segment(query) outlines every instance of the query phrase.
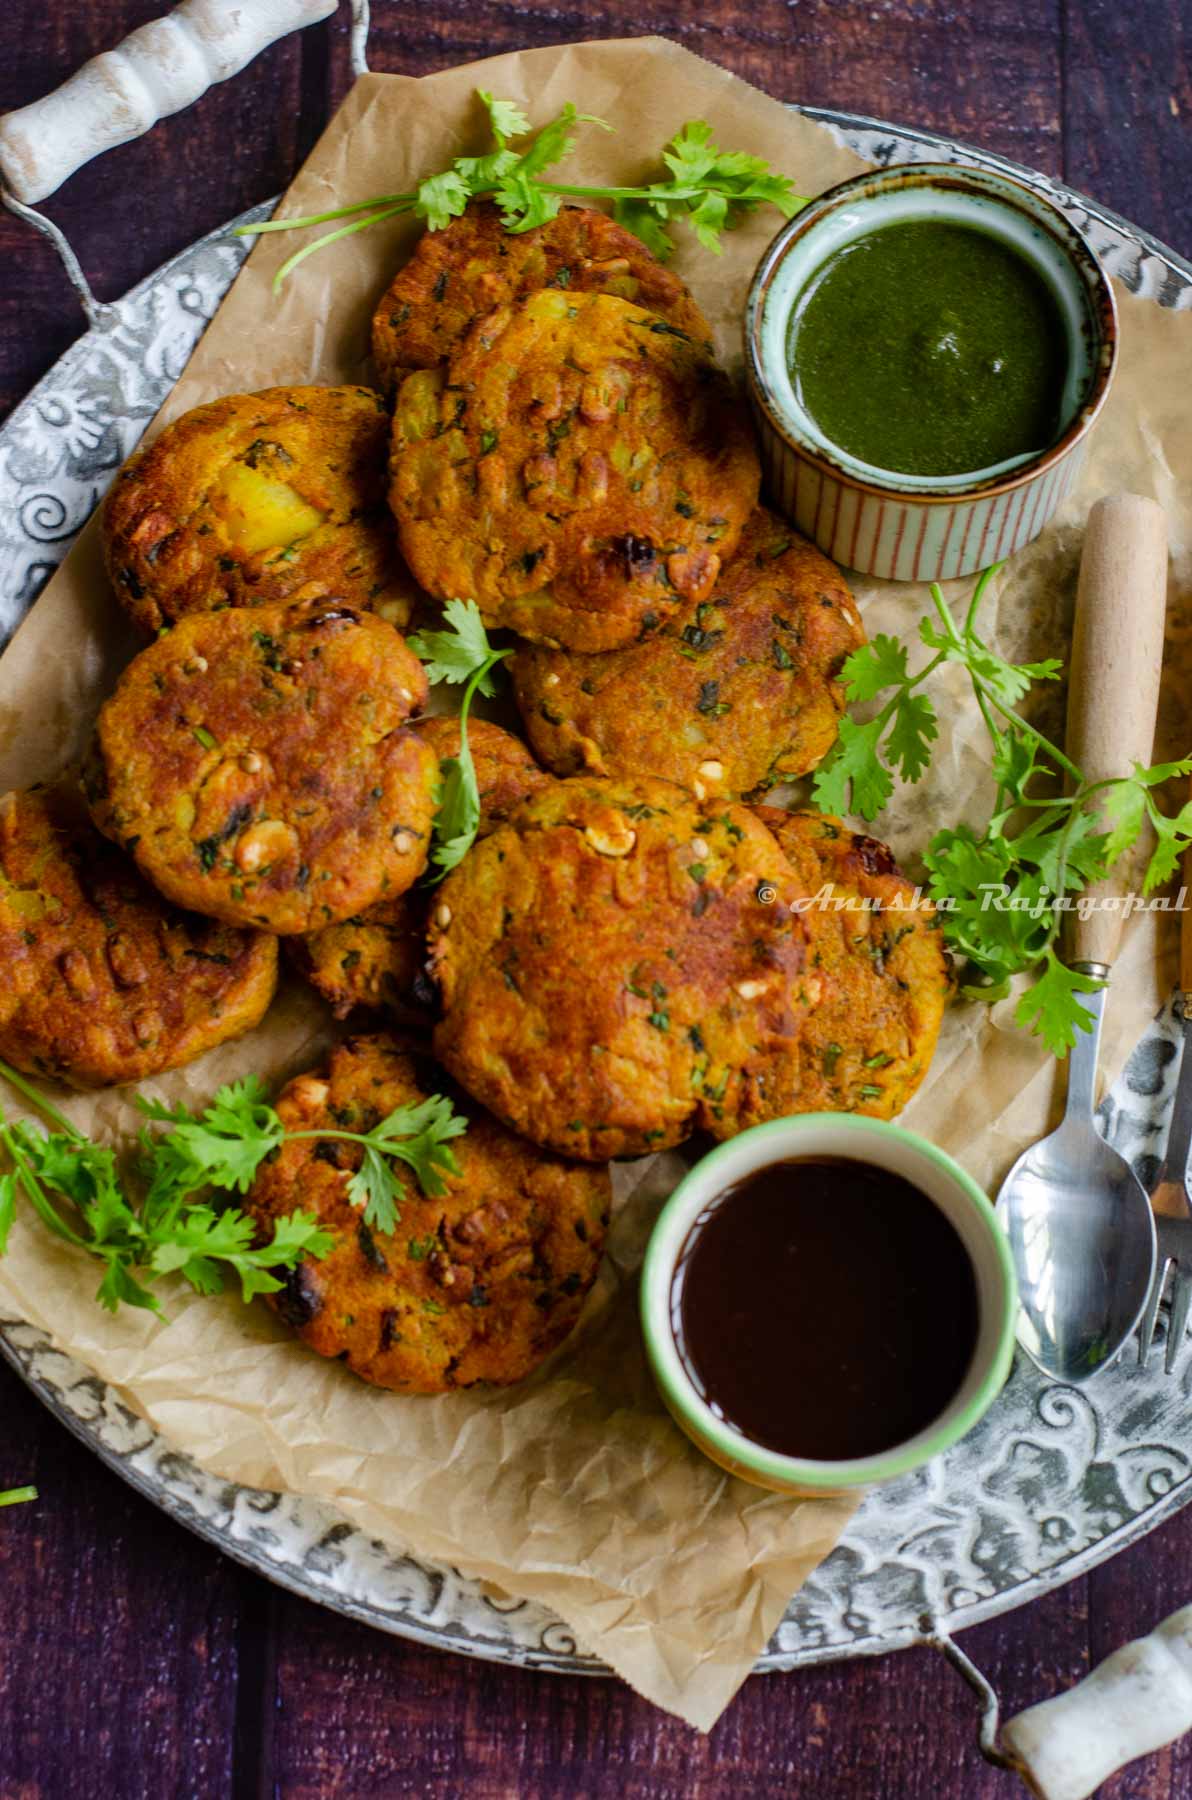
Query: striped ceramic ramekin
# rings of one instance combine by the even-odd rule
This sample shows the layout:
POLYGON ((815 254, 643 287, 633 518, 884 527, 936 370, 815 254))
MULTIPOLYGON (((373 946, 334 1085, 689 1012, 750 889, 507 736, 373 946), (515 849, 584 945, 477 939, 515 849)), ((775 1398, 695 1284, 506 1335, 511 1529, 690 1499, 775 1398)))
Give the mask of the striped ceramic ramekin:
POLYGON ((1078 477, 1089 431, 1104 402, 1117 360, 1117 317, 1111 285, 1087 242, 1054 207, 1015 180, 985 172, 929 163, 871 173, 825 192, 780 231, 759 263, 747 304, 745 335, 750 392, 759 426, 770 503, 834 560, 866 574, 899 580, 941 580, 970 573, 1021 549, 1041 532, 1078 477), (940 478, 891 473, 860 461, 831 444, 799 401, 787 362, 787 335, 793 305, 812 275, 832 253, 879 226, 923 218, 972 225, 1011 244, 1039 270, 1057 301, 1068 334, 1069 360, 1064 393, 1064 427, 1056 442, 1036 453, 965 475, 940 478))

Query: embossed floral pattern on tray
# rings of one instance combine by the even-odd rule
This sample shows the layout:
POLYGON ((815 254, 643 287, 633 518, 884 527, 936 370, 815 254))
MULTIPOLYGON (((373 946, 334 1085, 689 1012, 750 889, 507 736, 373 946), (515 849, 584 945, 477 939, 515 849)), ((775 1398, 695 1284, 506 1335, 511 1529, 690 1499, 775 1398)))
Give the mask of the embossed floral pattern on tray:
MULTIPOLYGON (((982 1424, 943 1460, 870 1496, 838 1547, 795 1599, 758 1667, 773 1670, 915 1642, 925 1613, 954 1631, 1022 1603, 1122 1549, 1192 1497, 1192 1353, 1174 1377, 1164 1376, 1158 1354, 1144 1372, 1121 1362, 1086 1392, 1050 1384, 1020 1357, 1007 1388, 982 1424)), ((388 1631, 457 1652, 549 1670, 600 1673, 602 1668, 544 1608, 501 1596, 451 1570, 435 1568, 365 1536, 320 1502, 241 1488, 214 1477, 174 1450, 97 1378, 21 1321, 0 1318, 0 1351, 67 1427, 166 1512, 281 1585, 388 1631)), ((0 643, 13 632, 171 388, 244 257, 245 244, 220 232, 205 238, 134 289, 61 359, 0 430, 0 643)), ((830 112, 814 112, 864 157, 879 164, 924 160, 971 161, 1025 178, 1066 210, 1122 282, 1168 306, 1192 307, 1192 270, 1161 245, 1057 184, 948 141, 830 112)), ((1168 1013, 1141 1042, 1101 1113, 1106 1133, 1147 1179, 1165 1128, 1179 1057, 1179 1025, 1168 1013)))

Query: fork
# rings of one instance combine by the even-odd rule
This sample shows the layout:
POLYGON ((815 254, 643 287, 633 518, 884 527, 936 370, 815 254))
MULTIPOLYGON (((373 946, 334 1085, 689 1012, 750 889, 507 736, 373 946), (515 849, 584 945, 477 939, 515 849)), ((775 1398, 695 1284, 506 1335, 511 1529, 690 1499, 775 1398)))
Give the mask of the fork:
MULTIPOLYGON (((1151 1347, 1159 1308, 1168 1272, 1172 1272, 1171 1302, 1165 1358, 1165 1371, 1171 1374, 1184 1337, 1192 1298, 1192 1218, 1187 1211, 1182 1215, 1156 1214, 1157 1256, 1156 1271, 1140 1323, 1138 1363, 1144 1363, 1151 1347)), ((1171 1183, 1166 1185, 1188 1206, 1187 1188, 1182 1184, 1171 1183)))
MULTIPOLYGON (((1153 1339, 1159 1308, 1169 1270, 1171 1274, 1171 1306, 1165 1356, 1165 1371, 1171 1373, 1185 1334, 1192 1298, 1192 1199, 1187 1186, 1189 1157, 1192 1150, 1192 915, 1187 908, 1186 891, 1181 893, 1181 951, 1179 1008, 1183 1024, 1183 1049, 1167 1143, 1150 1197, 1156 1221, 1157 1258, 1154 1276, 1140 1324, 1138 1363, 1146 1362, 1153 1339)), ((1192 886, 1192 853, 1185 858, 1184 887, 1192 886)))

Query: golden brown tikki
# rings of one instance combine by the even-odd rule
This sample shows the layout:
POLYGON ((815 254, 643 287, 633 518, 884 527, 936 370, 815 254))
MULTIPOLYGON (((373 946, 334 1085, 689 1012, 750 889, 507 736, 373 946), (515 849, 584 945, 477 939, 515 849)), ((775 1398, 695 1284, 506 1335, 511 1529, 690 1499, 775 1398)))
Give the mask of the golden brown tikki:
POLYGON ((192 612, 283 601, 309 586, 378 612, 395 626, 406 624, 418 592, 395 546, 385 495, 389 420, 381 396, 368 388, 282 387, 229 396, 190 410, 129 460, 111 488, 102 513, 106 563, 117 594, 138 625, 152 633, 192 612))
POLYGON ((97 824, 132 854, 143 871, 169 899, 212 916, 289 935, 336 922, 408 889, 425 867, 439 771, 435 753, 406 723, 427 696, 426 673, 396 631, 379 618, 327 598, 292 607, 241 608, 187 617, 132 662, 100 714, 87 789, 97 824))
POLYGON ((409 370, 435 367, 451 355, 477 320, 536 291, 550 287, 569 293, 605 293, 644 307, 699 342, 711 339, 710 329, 684 284, 655 258, 640 239, 598 210, 564 207, 554 219, 523 234, 506 231, 496 206, 479 202, 442 230, 425 233, 377 306, 372 328, 373 359, 384 387, 392 389, 409 370))
POLYGON ((851 831, 841 819, 812 812, 789 813, 762 807, 758 815, 772 830, 792 866, 808 905, 803 917, 810 939, 810 972, 823 983, 820 1003, 806 1016, 797 1059, 755 1069, 750 1087, 743 1090, 733 1129, 789 1113, 823 1110, 852 1111, 888 1119, 906 1106, 928 1070, 952 986, 950 964, 935 910, 900 871, 888 845, 851 831))
POLYGON ((139 1081, 191 1061, 204 1052, 255 1027, 269 1007, 277 981, 277 940, 261 931, 243 931, 174 909, 146 884, 130 861, 92 828, 75 793, 40 788, 3 797, 0 813, 0 1057, 29 1074, 51 1077, 78 1087, 98 1087, 139 1081))
POLYGON ((674 620, 644 642, 610 654, 583 656, 532 647, 521 648, 511 664, 515 692, 532 745, 543 762, 561 776, 589 771, 608 776, 659 775, 707 795, 753 794, 808 772, 834 744, 845 699, 838 674, 844 659, 866 639, 851 593, 836 567, 772 513, 755 510, 732 560, 722 569, 714 591, 690 616, 674 620))
POLYGON ((408 563, 419 582, 438 599, 474 599, 489 625, 508 626, 534 641, 582 651, 607 651, 635 641, 709 595, 756 502, 761 474, 748 416, 707 349, 652 313, 615 298, 548 289, 482 320, 443 368, 415 372, 403 383, 396 405, 390 496, 408 563))
POLYGON ((435 1036, 436 1053, 461 1084, 513 1129, 564 1154, 593 1159, 636 1155, 677 1144, 694 1128, 733 1114, 752 1065, 792 1050, 805 1023, 806 929, 790 905, 797 892, 790 868, 774 838, 750 810, 728 804, 705 807, 671 783, 643 778, 631 783, 578 778, 545 787, 472 851, 440 889, 430 947, 444 1012, 435 1036))
MULTIPOLYGON (((598 1269, 612 1196, 607 1170, 562 1161, 515 1137, 477 1109, 465 1108, 468 1131, 451 1144, 460 1173, 445 1175, 447 1193, 436 1199, 423 1194, 412 1172, 401 1171, 405 1191, 395 1231, 372 1230, 346 1191, 362 1157, 359 1147, 331 1140, 287 1143, 261 1173, 245 1205, 267 1240, 276 1221, 299 1207, 334 1238, 327 1258, 301 1262, 269 1303, 307 1344, 324 1356, 342 1358, 357 1375, 384 1388, 432 1394, 481 1382, 509 1384, 526 1377, 572 1330, 598 1269)), ((276 1107, 289 1130, 345 1129, 368 1132, 395 1108, 416 1105, 445 1086, 440 1073, 404 1052, 392 1038, 352 1039, 334 1053, 327 1071, 299 1077, 281 1094, 276 1107)))
MULTIPOLYGON (((342 1019, 358 1007, 415 1015, 432 1001, 433 993, 425 979, 427 895, 419 893, 386 899, 359 916, 289 942, 294 963, 342 1019)), ((476 773, 481 809, 478 836, 483 836, 506 817, 515 805, 549 780, 519 739, 486 720, 469 720, 469 745, 476 773)), ((416 730, 442 762, 459 755, 460 731, 457 717, 445 715, 419 720, 416 730)))

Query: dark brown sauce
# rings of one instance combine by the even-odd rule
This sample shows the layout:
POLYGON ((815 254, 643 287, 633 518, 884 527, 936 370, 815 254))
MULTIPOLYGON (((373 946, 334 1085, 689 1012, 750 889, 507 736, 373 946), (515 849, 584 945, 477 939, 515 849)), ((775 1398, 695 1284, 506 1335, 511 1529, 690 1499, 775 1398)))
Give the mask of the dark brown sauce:
POLYGON ((681 1356, 699 1392, 727 1422, 755 1443, 784 1454, 818 1460, 845 1460, 877 1454, 917 1434, 943 1412, 964 1381, 975 1348, 978 1325, 977 1292, 971 1262, 955 1228, 927 1195, 898 1175, 849 1158, 799 1160, 768 1165, 719 1197, 693 1226, 677 1264, 681 1356))

